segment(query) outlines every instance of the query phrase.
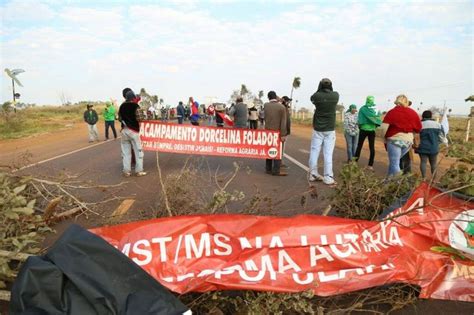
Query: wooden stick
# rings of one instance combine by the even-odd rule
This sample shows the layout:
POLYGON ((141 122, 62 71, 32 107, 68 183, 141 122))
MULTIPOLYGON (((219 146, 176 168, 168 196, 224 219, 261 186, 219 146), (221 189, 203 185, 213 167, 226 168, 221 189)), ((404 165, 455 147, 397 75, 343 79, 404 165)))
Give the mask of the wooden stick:
POLYGON ((470 117, 467 121, 466 130, 465 142, 469 142, 470 131, 471 123, 471 119, 470 117))

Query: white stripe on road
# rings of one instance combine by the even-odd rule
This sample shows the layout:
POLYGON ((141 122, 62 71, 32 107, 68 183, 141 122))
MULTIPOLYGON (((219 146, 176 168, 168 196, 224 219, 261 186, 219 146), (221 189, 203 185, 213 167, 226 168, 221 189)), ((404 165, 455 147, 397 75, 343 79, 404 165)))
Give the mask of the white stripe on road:
MULTIPOLYGON (((12 171, 12 173, 13 173, 35 166, 54 160, 73 154, 78 152, 92 148, 106 143, 110 141, 115 141, 113 140, 108 140, 106 141, 102 141, 98 143, 69 152, 38 162, 33 163, 22 167, 12 171)), ((116 138, 120 140, 120 137, 116 138)))
POLYGON ((294 158, 285 153, 284 156, 285 157, 290 161, 304 170, 304 171, 309 172, 309 168, 294 158))
POLYGON ((303 153, 307 154, 311 153, 307 150, 303 149, 299 149, 299 151, 303 153))

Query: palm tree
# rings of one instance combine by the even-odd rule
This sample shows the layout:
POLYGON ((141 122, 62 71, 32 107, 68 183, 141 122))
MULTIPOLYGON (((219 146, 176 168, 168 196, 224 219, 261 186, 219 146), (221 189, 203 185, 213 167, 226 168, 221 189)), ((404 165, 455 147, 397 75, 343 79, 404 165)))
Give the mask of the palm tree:
POLYGON ((301 78, 299 77, 295 77, 293 80, 292 87, 291 91, 290 98, 294 98, 292 97, 293 93, 294 90, 299 88, 301 84, 301 78))

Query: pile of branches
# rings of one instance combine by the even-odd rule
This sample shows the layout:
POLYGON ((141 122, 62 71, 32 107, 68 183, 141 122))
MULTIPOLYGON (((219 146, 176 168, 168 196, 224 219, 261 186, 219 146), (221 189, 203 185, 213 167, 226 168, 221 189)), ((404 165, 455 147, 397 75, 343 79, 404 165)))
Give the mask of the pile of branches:
MULTIPOLYGON (((54 232, 52 226, 58 222, 72 217, 76 218, 81 215, 88 217, 89 213, 99 215, 94 209, 98 205, 115 199, 104 200, 96 203, 89 203, 81 201, 76 195, 78 190, 97 188, 104 190, 109 186, 95 186, 85 185, 73 177, 64 175, 59 180, 55 180, 26 176, 17 175, 12 172, 0 172, 0 289, 9 288, 16 277, 22 262, 26 260, 29 255, 41 253, 42 242, 48 234, 54 232)), ((9 291, 0 291, 0 299, 9 300, 9 291)))
POLYGON ((461 164, 450 165, 450 168, 446 172, 446 173, 442 175, 439 181, 440 187, 460 193, 468 197, 474 197, 474 167, 461 164))
POLYGON ((315 296, 312 290, 298 293, 282 293, 247 291, 219 291, 200 294, 194 293, 186 294, 178 297, 197 314, 211 314, 215 315, 232 314, 318 314, 329 314, 333 315, 355 313, 388 314, 392 312, 414 304, 419 294, 419 288, 404 284, 393 284, 393 285, 376 288, 372 288, 356 292, 335 296, 325 297, 315 296))
POLYGON ((354 161, 343 166, 340 173, 339 183, 332 198, 331 203, 333 208, 339 216, 352 219, 373 220, 377 219, 379 215, 397 199, 407 194, 416 186, 417 182, 413 175, 400 175, 387 178, 378 178, 372 171, 368 171, 361 168, 354 161))

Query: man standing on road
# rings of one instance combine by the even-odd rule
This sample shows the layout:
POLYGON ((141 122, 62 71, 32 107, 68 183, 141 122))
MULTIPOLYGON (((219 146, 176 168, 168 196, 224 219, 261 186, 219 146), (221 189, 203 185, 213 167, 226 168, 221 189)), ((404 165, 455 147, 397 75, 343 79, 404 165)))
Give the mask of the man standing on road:
POLYGON ((98 117, 97 112, 93 109, 93 105, 92 104, 88 104, 87 106, 87 110, 84 112, 83 116, 84 120, 88 125, 89 139, 89 143, 91 143, 95 141, 99 141, 98 132, 96 124, 98 121, 98 117))
POLYGON ((332 83, 329 79, 325 78, 320 81, 317 92, 311 96, 311 102, 315 105, 315 109, 313 119, 313 129, 311 144, 311 149, 309 161, 310 175, 309 181, 322 181, 326 184, 331 186, 335 184, 332 166, 336 135, 335 130, 336 110, 336 106, 339 100, 339 94, 333 90, 332 83), (319 175, 318 170, 318 161, 321 148, 322 148, 324 160, 324 176, 319 175))
MULTIPOLYGON (((269 91, 268 96, 269 102, 264 104, 265 129, 269 130, 273 130, 280 131, 280 137, 282 142, 285 142, 287 133, 287 125, 286 108, 280 103, 278 101, 277 94, 273 91, 269 91)), ((281 166, 281 159, 266 159, 266 173, 271 174, 275 176, 285 176, 288 174, 280 170, 281 166)))
POLYGON ((183 124, 183 121, 185 117, 185 109, 182 101, 180 101, 177 107, 177 112, 178 124, 183 124))
POLYGON ((136 96, 132 90, 128 90, 125 95, 125 102, 120 106, 119 113, 121 120, 122 131, 121 132, 121 145, 123 164, 123 174, 127 177, 131 176, 131 164, 132 148, 136 155, 135 176, 144 176, 147 174, 143 170, 143 158, 144 154, 142 148, 139 135, 140 128, 139 121, 142 120, 140 114, 140 106, 135 102, 136 96))
POLYGON ((243 99, 242 97, 238 97, 236 101, 236 102, 235 106, 231 108, 229 112, 229 116, 234 118, 234 128, 247 128, 248 114, 248 109, 247 104, 243 103, 243 99))
POLYGON ((111 102, 106 102, 106 107, 103 114, 105 123, 105 137, 107 141, 109 138, 109 127, 111 128, 114 135, 114 139, 118 138, 117 137, 117 133, 115 127, 115 118, 116 110, 114 104, 111 102))

